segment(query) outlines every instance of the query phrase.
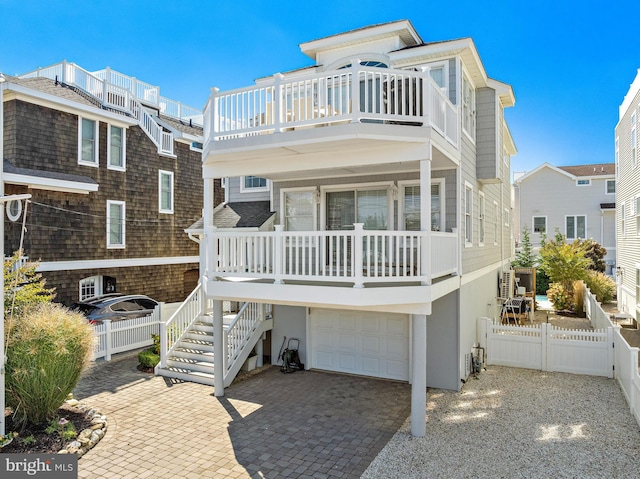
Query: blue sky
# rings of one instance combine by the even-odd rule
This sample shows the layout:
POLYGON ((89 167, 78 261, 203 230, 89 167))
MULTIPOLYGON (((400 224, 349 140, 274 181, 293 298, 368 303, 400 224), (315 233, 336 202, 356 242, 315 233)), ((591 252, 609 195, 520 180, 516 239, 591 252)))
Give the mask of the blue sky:
POLYGON ((108 67, 160 87, 162 95, 202 109, 212 86, 224 90, 251 85, 256 78, 309 65, 312 60, 301 53, 298 44, 367 25, 409 18, 425 42, 472 37, 489 76, 512 85, 517 99, 515 107, 507 111, 507 118, 519 153, 512 160, 512 171, 529 171, 545 161, 558 166, 613 161, 613 141, 619 106, 640 65, 640 2, 636 0, 617 0, 606 2, 564 0, 527 2, 509 1, 378 1, 326 0, 322 2, 258 1, 190 1, 102 0, 53 2, 49 0, 0 0, 0 71, 9 74, 22 73, 66 59, 92 71, 108 67))

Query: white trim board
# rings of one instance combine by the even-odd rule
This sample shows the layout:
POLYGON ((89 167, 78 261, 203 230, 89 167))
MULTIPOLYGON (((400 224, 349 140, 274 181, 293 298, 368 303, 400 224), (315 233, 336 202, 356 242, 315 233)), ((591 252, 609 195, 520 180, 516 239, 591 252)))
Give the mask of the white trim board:
POLYGON ((155 266, 160 265, 195 263, 199 263, 199 256, 184 256, 180 257, 167 257, 145 258, 114 259, 94 260, 65 261, 53 262, 41 262, 36 270, 37 272, 70 270, 97 269, 127 267, 155 266))

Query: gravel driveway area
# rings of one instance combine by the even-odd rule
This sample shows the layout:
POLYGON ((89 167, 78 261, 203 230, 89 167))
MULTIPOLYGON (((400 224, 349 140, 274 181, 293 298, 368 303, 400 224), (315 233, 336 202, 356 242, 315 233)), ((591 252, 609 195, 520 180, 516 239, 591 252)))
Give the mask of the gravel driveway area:
POLYGON ((412 438, 408 419, 361 476, 366 479, 399 478, 621 478, 640 477, 640 464, 638 460, 638 446, 640 442, 640 428, 632 415, 621 390, 614 379, 493 366, 489 366, 477 379, 470 379, 459 393, 429 388, 427 406, 427 432, 424 438, 412 438))

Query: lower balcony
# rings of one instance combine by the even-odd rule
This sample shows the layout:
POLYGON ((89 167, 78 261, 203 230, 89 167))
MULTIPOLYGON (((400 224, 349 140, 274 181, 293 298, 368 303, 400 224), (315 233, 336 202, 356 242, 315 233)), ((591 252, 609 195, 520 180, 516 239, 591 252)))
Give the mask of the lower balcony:
POLYGON ((308 302, 300 296, 290 297, 295 289, 297 295, 315 294, 320 291, 338 304, 345 302, 349 304, 357 303, 363 307, 396 303, 412 304, 430 301, 426 291, 433 283, 458 275, 458 234, 445 232, 389 231, 364 230, 362 224, 355 224, 353 230, 296 232, 284 231, 281 225, 271 232, 224 232, 208 227, 205 235, 206 277, 209 284, 208 294, 216 296, 230 295, 238 299, 256 299, 255 295, 266 294, 265 300, 276 300, 273 285, 297 285, 282 297, 292 304, 308 302), (393 290, 392 298, 381 300, 381 288, 393 290))

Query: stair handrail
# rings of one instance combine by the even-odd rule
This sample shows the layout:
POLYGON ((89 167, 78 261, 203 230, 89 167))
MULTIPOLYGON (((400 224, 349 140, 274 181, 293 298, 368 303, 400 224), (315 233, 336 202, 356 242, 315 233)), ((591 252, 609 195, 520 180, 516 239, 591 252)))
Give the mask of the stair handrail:
POLYGON ((196 287, 167 321, 160 323, 160 359, 159 368, 165 368, 167 359, 182 339, 202 313, 201 303, 202 299, 202 285, 200 282, 196 287))
POLYGON ((258 325, 264 318, 264 305, 260 303, 253 303, 245 302, 227 328, 224 333, 225 367, 225 375, 233 366, 234 362, 246 346, 251 335, 258 325))
POLYGON ((135 93, 131 92, 127 87, 110 82, 109 76, 101 71, 96 74, 90 72, 71 62, 63 61, 63 62, 20 75, 20 78, 44 77, 76 87, 100 102, 104 106, 116 109, 133 116, 157 147, 160 153, 173 155, 173 133, 165 131, 142 106, 135 93))

